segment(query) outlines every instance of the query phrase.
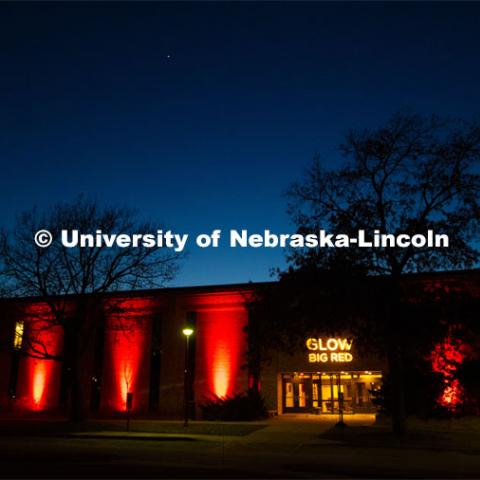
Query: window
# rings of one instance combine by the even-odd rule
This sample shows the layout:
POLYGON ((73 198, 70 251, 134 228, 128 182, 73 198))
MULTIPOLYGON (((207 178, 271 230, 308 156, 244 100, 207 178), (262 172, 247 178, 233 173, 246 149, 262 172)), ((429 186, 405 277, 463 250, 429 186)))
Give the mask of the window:
POLYGON ((22 320, 17 320, 15 324, 15 329, 13 341, 13 345, 14 349, 19 350, 22 348, 23 339, 24 331, 24 321, 22 320))
POLYGON ((16 393, 21 352, 20 351, 22 347, 24 331, 24 320, 19 320, 15 322, 15 327, 13 339, 13 348, 11 366, 10 370, 9 389, 9 394, 10 398, 15 399, 16 397, 16 393))

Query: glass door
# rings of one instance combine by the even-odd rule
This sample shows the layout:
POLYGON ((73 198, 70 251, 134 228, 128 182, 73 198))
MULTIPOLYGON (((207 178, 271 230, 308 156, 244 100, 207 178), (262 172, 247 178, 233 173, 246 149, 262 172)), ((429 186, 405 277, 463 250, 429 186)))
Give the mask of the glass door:
POLYGON ((292 382, 285 382, 284 392, 285 392, 284 408, 289 409, 295 408, 294 407, 294 387, 292 382))
POLYGON ((284 374, 282 378, 283 388, 283 408, 286 413, 291 412, 306 412, 312 410, 312 379, 311 375, 301 374, 284 374))
POLYGON ((345 386, 342 382, 340 376, 336 374, 323 374, 321 383, 322 403, 322 413, 337 413, 339 410, 339 394, 345 394, 345 386))

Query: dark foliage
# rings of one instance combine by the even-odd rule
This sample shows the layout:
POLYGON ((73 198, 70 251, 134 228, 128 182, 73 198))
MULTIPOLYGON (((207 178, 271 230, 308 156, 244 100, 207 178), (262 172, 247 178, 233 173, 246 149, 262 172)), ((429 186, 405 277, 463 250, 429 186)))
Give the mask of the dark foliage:
POLYGON ((460 368, 458 373, 458 377, 462 386, 463 386, 465 393, 463 412, 472 415, 480 415, 480 359, 475 359, 464 363, 460 368))
MULTIPOLYGON (((439 406, 436 400, 440 394, 442 389, 442 380, 440 376, 430 370, 428 364, 425 364, 425 368, 421 370, 412 365, 406 367, 407 374, 405 375, 404 382, 407 393, 406 398, 406 413, 409 415, 415 415, 422 418, 436 417, 450 415, 447 410, 439 406)), ((392 414, 391 379, 389 375, 385 374, 382 380, 382 385, 380 389, 369 392, 372 396, 372 403, 377 407, 379 412, 389 416, 392 414)))
MULTIPOLYGON (((412 340, 423 339, 417 329, 429 330, 428 322, 417 322, 414 336, 406 324, 410 307, 404 300, 402 275, 406 273, 430 272, 443 269, 471 268, 479 262, 478 235, 480 231, 480 177, 478 170, 480 155, 480 123, 451 119, 441 119, 435 116, 425 117, 401 111, 389 119, 382 127, 373 130, 353 131, 347 134, 341 149, 346 158, 345 164, 329 171, 317 157, 300 181, 293 183, 288 191, 288 210, 300 234, 314 233, 320 230, 356 237, 359 230, 395 234, 417 234, 432 231, 449 236, 450 248, 362 248, 358 245, 348 248, 292 249, 289 258, 292 269, 286 274, 298 278, 296 271, 347 271, 351 274, 344 283, 342 307, 349 307, 351 298, 360 299, 364 291, 361 279, 367 275, 384 275, 372 302, 373 322, 361 314, 365 327, 360 338, 370 336, 370 343, 378 345, 385 352, 391 374, 393 430, 400 435, 406 433, 406 390, 403 382, 406 358, 415 347, 412 340), (348 286, 353 279, 353 288, 348 286)), ((356 315, 343 315, 338 315, 351 332, 361 326, 356 315)), ((300 290, 296 303, 302 311, 309 304, 300 290)), ((317 312, 321 305, 322 290, 318 290, 317 312)), ((441 329, 432 329, 436 337, 441 329)), ((304 317, 300 315, 300 325, 304 324, 304 317)), ((318 318, 326 318, 321 311, 318 318)))
POLYGON ((206 400, 200 407, 202 419, 212 421, 216 420, 227 421, 249 421, 261 419, 267 417, 267 410, 262 396, 254 390, 250 390, 245 394, 240 394, 230 397, 221 398, 217 397, 206 400))

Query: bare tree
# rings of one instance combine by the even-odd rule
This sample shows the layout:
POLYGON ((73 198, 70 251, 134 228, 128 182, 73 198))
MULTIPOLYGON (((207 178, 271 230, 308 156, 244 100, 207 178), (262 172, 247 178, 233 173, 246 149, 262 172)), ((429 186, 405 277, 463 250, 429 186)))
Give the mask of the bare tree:
POLYGON ((288 192, 289 211, 300 232, 317 232, 321 228, 334 233, 357 235, 358 230, 395 234, 426 234, 427 230, 449 235, 450 248, 373 248, 315 249, 292 252, 289 257, 292 266, 297 269, 317 267, 323 269, 347 265, 366 274, 383 274, 389 287, 384 293, 382 313, 380 320, 383 324, 381 329, 392 381, 393 427, 395 432, 402 434, 406 428, 403 376, 403 354, 409 339, 399 318, 401 293, 400 277, 403 273, 432 271, 442 269, 473 267, 479 258, 478 241, 480 229, 480 179, 479 170, 480 148, 480 127, 478 123, 427 117, 402 112, 395 115, 382 127, 375 130, 353 131, 347 134, 341 149, 346 157, 346 163, 336 169, 327 170, 317 157, 301 181, 292 184, 288 192))
POLYGON ((25 338, 24 353, 40 358, 65 361, 71 372, 71 420, 82 420, 86 415, 86 395, 83 378, 88 365, 86 354, 102 317, 99 313, 102 307, 100 297, 107 291, 155 287, 161 286, 173 278, 178 269, 180 254, 163 248, 119 247, 66 248, 60 241, 55 241, 47 248, 41 248, 34 243, 34 235, 38 230, 45 229, 51 232, 55 240, 59 237, 61 230, 77 230, 83 233, 95 234, 97 230, 110 234, 154 233, 160 227, 147 222, 138 222, 136 211, 119 207, 102 207, 97 202, 81 197, 70 203, 59 204, 44 212, 35 209, 19 214, 13 232, 2 231, 0 237, 0 260, 1 274, 8 291, 16 296, 38 296, 48 307, 48 315, 42 312, 36 322, 40 329, 61 327, 63 334, 64 353, 52 352, 39 340, 40 336, 33 332, 25 338))

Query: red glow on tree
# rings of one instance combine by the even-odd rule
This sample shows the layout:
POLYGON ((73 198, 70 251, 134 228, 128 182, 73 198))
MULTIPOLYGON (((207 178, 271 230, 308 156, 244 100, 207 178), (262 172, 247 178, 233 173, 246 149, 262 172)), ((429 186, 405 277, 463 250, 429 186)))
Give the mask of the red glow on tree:
POLYGON ((464 391, 457 376, 458 369, 467 356, 469 347, 459 339, 456 339, 449 335, 441 342, 437 344, 431 354, 432 371, 442 375, 443 389, 437 400, 441 406, 455 413, 464 402, 464 391))

